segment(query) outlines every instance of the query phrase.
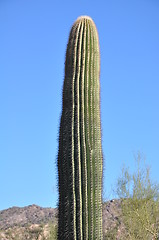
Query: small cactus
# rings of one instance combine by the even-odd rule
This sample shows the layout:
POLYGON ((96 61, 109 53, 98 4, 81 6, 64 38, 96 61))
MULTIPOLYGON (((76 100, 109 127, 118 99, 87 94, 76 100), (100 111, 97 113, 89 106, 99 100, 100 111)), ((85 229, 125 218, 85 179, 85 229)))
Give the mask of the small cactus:
POLYGON ((100 66, 100 59, 98 33, 95 25, 92 19, 86 16, 82 16, 77 19, 71 29, 66 53, 65 70, 65 76, 63 88, 63 105, 60 126, 59 140, 58 163, 59 204, 58 223, 58 240, 103 240, 102 225, 102 167, 103 159, 102 155, 101 136, 100 105, 100 84, 99 80, 100 66))

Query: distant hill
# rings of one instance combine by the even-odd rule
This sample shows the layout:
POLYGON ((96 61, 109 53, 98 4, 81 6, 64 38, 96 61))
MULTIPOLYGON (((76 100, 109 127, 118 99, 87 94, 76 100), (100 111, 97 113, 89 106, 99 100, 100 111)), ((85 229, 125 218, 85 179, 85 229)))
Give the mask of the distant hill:
MULTIPOLYGON (((18 207, 14 207, 4 210, 0 211, 0 240, 26 240, 24 239, 33 240, 43 240, 56 239, 57 221, 58 208, 43 208, 39 206, 33 204, 22 208, 18 207)), ((124 230, 124 226, 121 219, 121 200, 111 200, 103 203, 103 234, 108 237, 105 239, 113 239, 112 236, 116 235, 116 239, 120 239, 121 234, 124 230)))

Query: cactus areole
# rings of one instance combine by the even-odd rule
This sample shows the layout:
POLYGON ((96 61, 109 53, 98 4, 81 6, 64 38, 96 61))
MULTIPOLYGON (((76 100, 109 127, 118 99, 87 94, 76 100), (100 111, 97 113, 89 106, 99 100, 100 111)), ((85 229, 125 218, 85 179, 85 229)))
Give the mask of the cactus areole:
POLYGON ((100 60, 98 35, 96 27, 92 19, 86 16, 82 16, 75 21, 70 32, 69 39, 67 47, 65 65, 65 75, 63 87, 63 105, 60 126, 58 160, 58 175, 59 197, 58 230, 58 240, 103 240, 102 227, 102 164, 103 160, 102 156, 101 137, 100 104, 100 84, 99 80, 100 68, 100 60))

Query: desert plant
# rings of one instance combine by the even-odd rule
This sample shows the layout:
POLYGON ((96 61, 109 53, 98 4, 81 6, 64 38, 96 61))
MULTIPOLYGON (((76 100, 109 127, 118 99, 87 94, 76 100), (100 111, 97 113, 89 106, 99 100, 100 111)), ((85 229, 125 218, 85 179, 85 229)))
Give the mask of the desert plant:
POLYGON ((63 105, 60 126, 58 160, 58 174, 59 196, 58 232, 58 239, 80 240, 103 239, 102 232, 102 161, 101 132, 100 109, 100 84, 99 80, 100 64, 99 43, 97 30, 92 18, 85 16, 77 18, 71 29, 66 53, 65 70, 65 75, 63 89, 63 105))
POLYGON ((133 240, 138 239, 159 239, 159 183, 153 183, 150 177, 150 168, 145 165, 141 168, 141 163, 142 157, 140 153, 138 153, 137 158, 137 168, 135 172, 131 173, 129 169, 123 166, 122 173, 118 179, 117 183, 116 192, 118 197, 122 199, 121 203, 122 215, 123 222, 126 228, 126 233, 123 239, 129 239, 133 240))
POLYGON ((49 237, 45 240, 57 240, 57 225, 53 225, 52 223, 49 223, 49 237))

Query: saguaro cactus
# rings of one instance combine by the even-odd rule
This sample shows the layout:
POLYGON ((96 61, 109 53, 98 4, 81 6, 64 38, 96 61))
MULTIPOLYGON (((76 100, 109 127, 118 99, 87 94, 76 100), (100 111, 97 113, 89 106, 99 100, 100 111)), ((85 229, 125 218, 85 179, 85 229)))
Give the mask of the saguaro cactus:
POLYGON ((102 229, 102 199, 101 195, 102 189, 102 160, 101 133, 100 110, 100 84, 99 79, 100 65, 99 46, 98 35, 95 24, 91 18, 86 16, 82 16, 77 19, 71 29, 66 53, 65 70, 65 76, 63 88, 63 104, 60 127, 59 140, 58 165, 59 187, 59 203, 58 226, 58 240, 64 240, 66 239, 71 240, 103 240, 102 229))

